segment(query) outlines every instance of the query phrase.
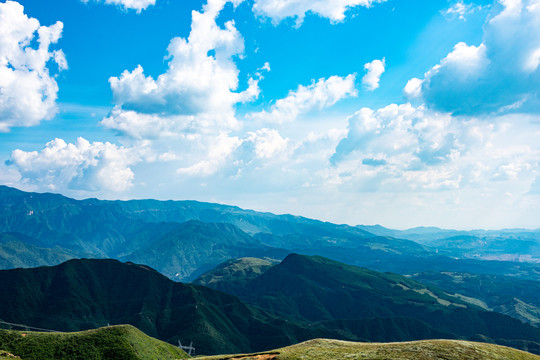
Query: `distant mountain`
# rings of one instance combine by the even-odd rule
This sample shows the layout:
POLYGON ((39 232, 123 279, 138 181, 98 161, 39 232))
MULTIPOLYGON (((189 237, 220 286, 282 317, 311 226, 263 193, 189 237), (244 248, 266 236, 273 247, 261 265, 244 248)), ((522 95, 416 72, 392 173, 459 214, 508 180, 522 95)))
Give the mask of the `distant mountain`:
MULTIPOLYGON (((481 336, 492 339, 521 340, 540 342, 540 329, 534 328, 508 316, 486 311, 460 299, 397 274, 381 273, 348 265, 317 256, 311 257, 292 254, 279 264, 270 268, 258 276, 250 279, 242 287, 237 279, 228 290, 245 301, 273 313, 292 316, 296 319, 321 324, 328 328, 339 328, 360 337, 364 336, 373 341, 390 341, 375 330, 371 332, 359 328, 358 319, 413 319, 439 331, 458 337, 466 337, 481 336)), ((232 276, 219 278, 225 271, 221 265, 217 270, 204 275, 201 279, 196 281, 216 288, 227 289, 226 283, 232 276), (212 273, 218 275, 212 279, 212 273)), ((234 274, 241 277, 245 271, 234 274)), ((400 328, 406 324, 402 323, 396 327, 400 328)))
POLYGON ((47 333, 19 331, 0 330, 0 349, 4 349, 24 360, 39 360, 44 359, 67 360, 82 359, 105 360, 171 360, 188 358, 187 354, 176 346, 151 338, 132 326, 124 325, 107 327, 75 333, 47 333))
POLYGON ((527 280, 516 279, 515 277, 474 274, 470 273, 448 272, 425 272, 412 275, 412 278, 423 283, 435 286, 451 294, 458 294, 463 298, 473 302, 477 300, 477 304, 487 309, 505 314, 529 323, 536 326, 540 326, 540 282, 527 280))
POLYGON ((24 267, 35 267, 39 266, 59 263, 81 256, 81 254, 70 250, 58 247, 52 248, 41 248, 32 244, 39 241, 18 233, 0 233, 0 269, 24 267))
POLYGON ((371 259, 384 259, 401 255, 416 257, 434 255, 432 251, 412 241, 378 237, 352 226, 332 224, 290 215, 277 215, 241 209, 237 207, 191 201, 173 201, 139 200, 126 201, 74 200, 55 194, 28 193, 0 185, 0 232, 17 232, 35 240, 31 245, 52 249, 59 248, 76 253, 83 253, 96 257, 106 257, 135 261, 151 265, 173 278, 180 280, 190 279, 210 269, 227 259, 248 256, 259 257, 266 256, 281 260, 290 252, 308 250, 321 252, 330 247, 348 254, 360 254, 371 259), (207 248, 210 241, 215 242, 211 251, 207 248), (186 225, 182 223, 197 221, 186 225))
POLYGON ((404 230, 396 230, 385 228, 379 225, 371 226, 360 225, 356 228, 382 236, 388 236, 411 240, 435 249, 440 253, 455 257, 494 260, 540 262, 540 229, 532 230, 524 229, 478 230, 465 231, 441 229, 434 227, 420 227, 404 230))
POLYGON ((277 258, 284 258, 289 252, 285 250, 278 249, 262 244, 232 224, 221 224, 205 223, 195 220, 191 220, 177 225, 173 229, 131 254, 121 257, 121 259, 146 264, 157 269, 168 277, 175 279, 188 279, 199 275, 215 266, 216 262, 222 262, 232 258, 250 255, 255 256, 271 256, 277 258))
MULTIPOLYGON (((379 226, 368 228, 378 236, 359 227, 333 224, 291 215, 277 215, 241 209, 237 207, 191 201, 134 200, 130 201, 73 200, 56 194, 41 194, 24 192, 0 185, 0 233, 17 233, 22 243, 15 252, 13 246, 0 254, 0 268, 6 268, 35 266, 26 255, 48 249, 50 254, 35 257, 41 259, 39 264, 55 265, 69 257, 112 258, 146 264, 175 280, 189 281, 228 259, 242 257, 264 257, 281 260, 290 253, 320 255, 349 264, 377 270, 408 274, 429 270, 479 273, 501 275, 515 274, 522 278, 539 280, 540 264, 510 261, 481 261, 475 258, 462 260, 465 254, 452 252, 449 246, 432 247, 429 238, 437 229, 414 229, 423 234, 419 239, 404 239, 396 232, 379 226), (30 245, 39 248, 25 249, 30 245)), ((520 238, 515 251, 531 249, 532 243, 520 238)), ((439 229, 448 237, 456 234, 448 232, 439 229)), ((529 237, 523 230, 518 236, 529 237)), ((500 260, 501 252, 494 256, 500 260)), ((499 246, 493 243, 492 250, 499 246)))

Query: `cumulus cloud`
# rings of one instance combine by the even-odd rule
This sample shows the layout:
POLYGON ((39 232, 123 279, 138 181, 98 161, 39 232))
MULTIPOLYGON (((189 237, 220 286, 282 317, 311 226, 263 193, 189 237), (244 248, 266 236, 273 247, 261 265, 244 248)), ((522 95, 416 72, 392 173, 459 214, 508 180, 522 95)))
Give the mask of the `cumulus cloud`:
POLYGON ((364 64, 364 68, 366 71, 366 73, 362 79, 362 84, 367 90, 372 91, 378 88, 381 75, 385 72, 385 60, 384 58, 381 60, 373 60, 372 62, 364 64))
MULTIPOLYGON (((483 41, 479 46, 458 43, 453 49, 441 62, 426 73, 421 84, 421 94, 428 105, 436 109, 457 114, 474 114, 516 111, 537 112, 540 107, 540 99, 538 91, 540 84, 540 8, 536 0, 501 0, 494 3, 490 16, 484 26, 483 41)), ((416 81, 405 89, 405 93, 417 94, 418 84, 416 81)))
MULTIPOLYGON (((126 10, 131 9, 135 10, 139 13, 147 8, 152 5, 155 5, 156 0, 93 0, 98 2, 102 2, 123 7, 126 10)), ((85 3, 87 3, 91 0, 80 0, 85 3)))
POLYGON ((399 161, 406 160, 406 167, 415 167, 424 164, 433 164, 446 161, 452 157, 459 156, 459 144, 456 140, 456 135, 450 128, 451 119, 449 115, 430 112, 422 107, 416 108, 409 104, 399 105, 393 104, 376 111, 366 108, 361 109, 348 119, 348 134, 339 144, 331 160, 335 164, 354 152, 360 153, 369 162, 374 159, 385 160, 380 156, 399 158, 399 161))
POLYGON ((277 130, 265 128, 253 132, 249 132, 246 141, 244 142, 253 144, 253 150, 256 158, 263 159, 273 159, 285 154, 288 148, 290 139, 284 139, 277 130))
POLYGON ((336 147, 331 159, 332 167, 321 173, 326 182, 336 184, 355 184, 365 191, 381 191, 457 189, 480 186, 486 189, 496 187, 495 182, 519 183, 525 186, 532 181, 540 150, 534 139, 535 135, 527 130, 531 125, 528 120, 505 116, 493 117, 490 123, 474 118, 456 118, 447 113, 438 112, 422 106, 416 107, 409 104, 398 105, 394 104, 376 110, 363 108, 348 119, 347 133, 336 147))
POLYGON ((274 23, 278 23, 285 18, 296 18, 297 24, 301 24, 306 14, 311 13, 330 19, 330 21, 335 22, 341 21, 345 19, 345 14, 347 10, 360 6, 369 8, 375 3, 383 2, 385 0, 317 0, 313 1, 307 0, 255 0, 253 7, 254 12, 258 15, 271 18, 274 23))
POLYGON ((340 100, 349 97, 358 95, 355 86, 355 75, 351 74, 346 77, 332 76, 327 79, 322 78, 308 86, 299 85, 297 89, 289 92, 288 96, 277 100, 272 106, 270 112, 264 111, 250 114, 248 117, 256 120, 278 123, 293 122, 300 114, 315 110, 320 110, 332 106, 340 100))
POLYGON ((56 139, 47 143, 43 150, 27 152, 20 150, 14 150, 7 165, 18 170, 21 176, 20 183, 35 185, 41 188, 57 191, 69 189, 94 191, 101 190, 123 191, 131 187, 135 175, 129 166, 139 162, 139 156, 131 149, 120 147, 110 143, 95 142, 91 143, 79 136, 75 144, 67 143, 61 139, 56 139))
POLYGON ((229 135, 225 133, 222 133, 215 137, 206 137, 204 146, 199 145, 198 153, 204 157, 192 165, 191 165, 177 169, 177 174, 195 176, 209 176, 214 174, 223 167, 226 162, 237 148, 241 145, 242 141, 237 137, 229 135))
MULTIPOLYGON (((113 77, 109 79, 116 107, 101 124, 126 134, 138 137, 155 136, 156 127, 165 132, 174 132, 186 127, 192 128, 233 128, 237 125, 234 115, 234 106, 239 103, 250 101, 259 95, 258 81, 260 77, 249 79, 246 90, 238 91, 239 83, 238 77, 239 73, 234 60, 243 54, 244 48, 243 38, 234 25, 233 21, 226 22, 223 28, 216 24, 216 19, 227 2, 220 0, 209 0, 201 12, 193 11, 191 31, 188 38, 173 38, 168 47, 169 59, 168 70, 155 79, 145 75, 141 65, 131 71, 126 70, 118 77, 113 77)), ((234 1, 235 6, 242 1, 234 1)))
POLYGON ((49 63, 56 63, 57 69, 61 71, 67 68, 67 62, 62 50, 51 51, 49 48, 52 44, 56 44, 62 34, 63 24, 59 22, 50 26, 41 26, 38 20, 25 15, 23 6, 14 1, 8 1, 0 4, 0 132, 7 132, 12 127, 38 125, 40 121, 52 118, 57 112, 56 102, 58 86, 48 67, 49 63))

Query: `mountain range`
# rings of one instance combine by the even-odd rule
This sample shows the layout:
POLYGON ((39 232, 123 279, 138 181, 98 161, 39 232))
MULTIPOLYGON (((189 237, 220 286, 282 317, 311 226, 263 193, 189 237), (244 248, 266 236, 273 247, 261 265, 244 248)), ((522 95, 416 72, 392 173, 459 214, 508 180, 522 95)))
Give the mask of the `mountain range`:
MULTIPOLYGON (((66 259, 79 257, 112 258, 149 265, 174 280, 189 281, 229 259, 243 257, 264 257, 281 260, 291 253, 321 255, 353 265, 367 267, 375 270, 409 274, 431 270, 503 275, 511 274, 519 278, 537 280, 540 273, 540 263, 510 261, 484 261, 444 250, 442 246, 432 247, 426 239, 438 231, 454 237, 454 232, 427 228, 410 232, 399 232, 377 226, 371 227, 340 225, 289 215, 277 215, 241 209, 237 207, 192 201, 164 201, 150 200, 108 201, 93 199, 75 200, 57 194, 24 192, 10 187, 0 186, 0 244, 0 266, 4 269, 58 264, 66 259), (423 240, 410 234, 420 234, 424 236, 423 240)), ((533 241, 538 242, 538 231, 522 232, 515 231, 530 239, 522 242, 531 245, 533 241)))

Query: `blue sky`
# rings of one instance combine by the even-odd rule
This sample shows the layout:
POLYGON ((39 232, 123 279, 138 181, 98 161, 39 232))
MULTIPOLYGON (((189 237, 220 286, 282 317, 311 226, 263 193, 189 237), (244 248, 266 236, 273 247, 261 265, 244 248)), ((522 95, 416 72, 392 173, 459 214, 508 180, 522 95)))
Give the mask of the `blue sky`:
POLYGON ((457 1, 381 0, 181 0, 21 0, 0 2, 0 183, 26 190, 56 192, 77 198, 129 199, 133 198, 190 199, 216 202, 278 213, 290 213, 339 223, 376 224, 402 229, 421 225, 463 229, 518 227, 539 228, 540 214, 540 2, 536 0, 457 1))

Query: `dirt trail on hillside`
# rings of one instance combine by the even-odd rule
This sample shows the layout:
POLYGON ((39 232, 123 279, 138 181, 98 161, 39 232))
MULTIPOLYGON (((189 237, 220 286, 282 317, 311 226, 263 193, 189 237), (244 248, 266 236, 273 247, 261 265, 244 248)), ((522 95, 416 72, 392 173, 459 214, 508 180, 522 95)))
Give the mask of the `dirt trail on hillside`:
POLYGON ((248 355, 236 356, 219 359, 220 360, 276 360, 279 353, 275 352, 277 353, 258 354, 248 355))

